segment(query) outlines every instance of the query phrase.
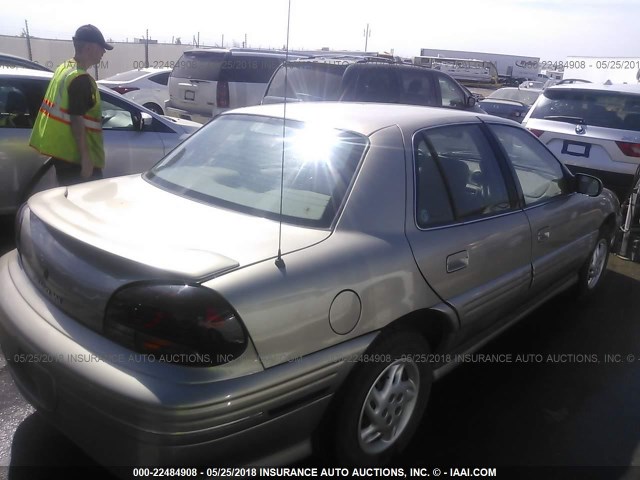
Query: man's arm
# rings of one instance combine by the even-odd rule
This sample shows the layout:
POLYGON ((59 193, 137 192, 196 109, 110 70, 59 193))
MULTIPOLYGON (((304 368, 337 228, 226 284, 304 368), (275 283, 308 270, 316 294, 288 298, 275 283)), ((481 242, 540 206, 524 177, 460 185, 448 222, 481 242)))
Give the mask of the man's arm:
POLYGON ((93 165, 90 158, 86 137, 85 127, 83 117, 79 115, 71 115, 71 125, 72 133, 78 147, 80 153, 81 165, 81 178, 89 178, 93 172, 93 165))
POLYGON ((71 126, 73 137, 80 153, 81 167, 81 174, 82 178, 89 178, 93 172, 93 166, 88 147, 86 129, 84 124, 83 115, 87 113, 94 104, 92 88, 91 82, 87 75, 81 75, 73 80, 69 86, 69 110, 71 121, 71 126))

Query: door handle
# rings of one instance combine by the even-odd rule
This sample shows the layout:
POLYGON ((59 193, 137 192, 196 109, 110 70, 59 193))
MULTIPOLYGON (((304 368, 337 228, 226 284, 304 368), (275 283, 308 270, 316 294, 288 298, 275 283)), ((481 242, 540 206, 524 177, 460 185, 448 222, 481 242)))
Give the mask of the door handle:
POLYGON ((550 231, 546 227, 544 228, 539 230, 537 234, 537 238, 538 242, 544 242, 549 240, 550 238, 550 231))
POLYGON ((446 265, 447 273, 451 273, 468 267, 469 263, 469 256, 467 250, 459 252, 447 256, 446 261, 446 265))

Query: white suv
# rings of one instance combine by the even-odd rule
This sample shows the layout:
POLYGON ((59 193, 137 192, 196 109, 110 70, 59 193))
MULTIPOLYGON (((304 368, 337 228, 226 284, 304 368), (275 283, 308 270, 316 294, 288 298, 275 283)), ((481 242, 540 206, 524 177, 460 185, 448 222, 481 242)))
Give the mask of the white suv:
POLYGON ((523 121, 524 125, 542 141, 571 171, 591 174, 599 177, 607 187, 614 191, 620 199, 625 199, 631 192, 634 174, 640 163, 640 85, 606 85, 589 83, 552 86, 544 90, 523 121))
POLYGON ((216 49, 194 49, 185 51, 176 64, 169 78, 169 100, 165 103, 167 115, 204 123, 223 111, 234 108, 259 104, 263 98, 266 86, 277 67, 287 58, 285 52, 244 49, 216 49))

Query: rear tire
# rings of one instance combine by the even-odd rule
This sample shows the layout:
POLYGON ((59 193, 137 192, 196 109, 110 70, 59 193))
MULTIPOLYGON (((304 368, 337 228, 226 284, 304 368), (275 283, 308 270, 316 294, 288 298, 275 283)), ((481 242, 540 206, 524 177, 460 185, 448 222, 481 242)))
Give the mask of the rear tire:
POLYGON ((155 113, 156 113, 160 115, 164 115, 163 109, 158 105, 154 103, 145 103, 147 104, 142 105, 155 113))
POLYGON ((333 449, 333 456, 339 465, 360 466, 383 465, 407 445, 419 424, 427 404, 432 382, 432 372, 428 361, 429 346, 417 332, 397 331, 387 335, 372 346, 351 373, 337 399, 334 411, 333 438, 331 442, 333 449))

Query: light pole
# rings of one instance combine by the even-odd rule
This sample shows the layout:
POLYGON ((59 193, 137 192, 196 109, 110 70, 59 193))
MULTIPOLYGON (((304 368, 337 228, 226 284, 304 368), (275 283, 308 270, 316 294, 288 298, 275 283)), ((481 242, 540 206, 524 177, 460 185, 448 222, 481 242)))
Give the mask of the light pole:
POLYGON ((370 30, 368 22, 364 33, 365 39, 365 48, 364 50, 366 53, 368 44, 368 39, 371 35, 371 31, 370 30))

